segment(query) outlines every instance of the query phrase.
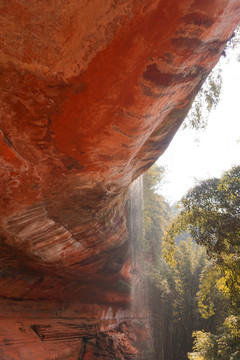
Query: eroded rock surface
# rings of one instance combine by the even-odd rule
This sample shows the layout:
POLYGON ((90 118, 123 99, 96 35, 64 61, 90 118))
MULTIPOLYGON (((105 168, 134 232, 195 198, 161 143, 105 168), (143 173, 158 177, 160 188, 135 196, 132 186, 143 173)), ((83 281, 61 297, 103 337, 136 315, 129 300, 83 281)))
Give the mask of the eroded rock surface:
MULTIPOLYGON (((183 120, 199 88, 218 59, 226 43, 239 22, 240 0, 177 0, 107 0, 55 1, 45 2, 20 0, 1 1, 0 8, 1 26, 0 43, 1 88, 0 99, 0 187, 1 191, 0 224, 1 253, 0 298, 20 301, 23 308, 26 301, 34 301, 30 307, 41 317, 39 300, 101 304, 126 308, 131 298, 126 288, 131 278, 126 221, 128 186, 133 180, 150 167, 166 148, 183 120)), ((26 347, 25 355, 19 355, 13 345, 4 359, 47 359, 48 350, 32 357, 27 345, 18 345, 26 347)), ((18 337, 25 332, 12 323, 18 337)), ((71 359, 81 358, 74 349, 71 359)))
POLYGON ((79 360, 106 359, 137 359, 138 353, 137 347, 138 342, 143 341, 144 330, 134 331, 139 328, 138 323, 134 327, 134 322, 130 317, 130 312, 126 310, 122 310, 115 306, 108 306, 92 304, 81 304, 77 302, 55 302, 39 300, 36 307, 36 302, 29 301, 19 302, 8 300, 2 300, 0 314, 1 318, 0 325, 0 356, 1 360, 16 359, 32 359, 36 360, 49 359, 59 359, 66 360, 75 359, 79 360))

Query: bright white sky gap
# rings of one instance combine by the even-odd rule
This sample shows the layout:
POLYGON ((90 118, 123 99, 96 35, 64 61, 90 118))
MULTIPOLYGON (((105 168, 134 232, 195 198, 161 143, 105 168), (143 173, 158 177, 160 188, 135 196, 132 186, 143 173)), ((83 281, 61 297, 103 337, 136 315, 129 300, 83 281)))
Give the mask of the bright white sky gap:
POLYGON ((194 141, 195 133, 191 130, 180 130, 174 138, 168 148, 158 161, 158 164, 165 166, 167 170, 164 181, 159 192, 171 203, 178 201, 189 189, 195 185, 196 180, 205 179, 212 177, 220 177, 223 171, 230 169, 232 165, 240 165, 240 63, 233 59, 229 63, 224 65, 222 76, 223 76, 223 83, 221 99, 216 110, 211 113, 209 118, 207 130, 199 135, 199 142, 194 141))

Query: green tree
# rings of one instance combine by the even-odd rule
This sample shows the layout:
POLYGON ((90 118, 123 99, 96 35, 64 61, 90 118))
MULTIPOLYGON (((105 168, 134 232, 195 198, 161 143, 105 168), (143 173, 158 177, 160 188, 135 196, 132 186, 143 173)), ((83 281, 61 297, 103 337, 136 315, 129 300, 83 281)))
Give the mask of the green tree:
POLYGON ((208 332, 202 331, 197 331, 193 333, 194 339, 195 337, 194 343, 193 352, 189 353, 188 356, 189 360, 240 360, 240 316, 229 315, 225 320, 223 324, 219 329, 218 333, 214 335, 208 332))
POLYGON ((210 73, 206 79, 203 85, 199 91, 185 120, 184 123, 183 128, 190 128, 196 130, 202 130, 207 127, 208 119, 210 112, 216 108, 220 100, 221 91, 222 87, 222 72, 221 65, 219 62, 215 67, 210 73))
POLYGON ((155 267, 149 275, 150 303, 150 307, 152 314, 152 324, 154 336, 154 345, 156 353, 155 359, 168 360, 185 360, 187 353, 192 347, 192 331, 195 329, 200 329, 208 322, 202 320, 198 310, 197 299, 196 295, 199 289, 199 278, 202 270, 206 262, 206 254, 204 250, 193 243, 190 238, 186 241, 182 241, 178 244, 174 255, 176 266, 172 268, 163 260, 158 268, 155 267))
POLYGON ((161 262, 162 245, 162 241, 165 231, 171 220, 172 214, 172 210, 169 205, 165 200, 163 196, 159 194, 159 190, 161 182, 164 176, 164 169, 155 164, 143 175, 143 183, 144 205, 144 222, 145 240, 147 252, 148 259, 149 263, 155 264, 161 262))
POLYGON ((216 323, 214 334, 210 332, 198 331, 194 333, 195 339, 193 352, 188 355, 190 359, 207 360, 224 359, 239 359, 240 349, 240 323, 239 319, 240 311, 240 240, 240 166, 236 166, 224 173, 220 179, 215 178, 203 181, 192 189, 188 193, 180 202, 180 212, 171 225, 164 239, 164 256, 172 266, 176 265, 176 256, 177 248, 175 242, 177 235, 184 231, 188 231, 198 244, 203 245, 211 261, 207 265, 203 271, 200 280, 200 288, 197 295, 200 311, 204 319, 217 315, 222 324, 216 323))
POLYGON ((151 322, 153 333, 153 348, 155 360, 185 360, 188 352, 192 347, 192 331, 195 329, 200 329, 210 321, 208 320, 203 320, 199 314, 196 294, 199 290, 199 278, 202 270, 206 262, 206 255, 205 250, 193 243, 188 234, 178 238, 178 242, 174 256, 176 267, 171 268, 162 257, 162 242, 166 229, 171 222, 174 215, 176 215, 176 209, 169 206, 159 191, 164 174, 164 169, 155 165, 143 176, 144 196, 144 205, 145 245, 140 247, 146 252, 145 256, 141 256, 141 261, 145 261, 144 268, 146 273, 140 275, 142 280, 138 283, 147 291, 151 322))
POLYGON ((216 359, 217 353, 217 343, 216 341, 217 337, 209 332, 201 331, 195 331, 194 333, 193 331, 194 340, 194 344, 193 348, 194 352, 190 353, 188 353, 188 359, 191 360, 212 360, 216 359))
POLYGON ((175 248, 174 241, 177 235, 184 231, 188 231, 197 243, 204 246, 209 257, 216 260, 215 265, 220 270, 222 275, 218 283, 218 288, 229 297, 238 308, 239 304, 240 285, 239 281, 240 267, 240 200, 240 166, 236 166, 224 173, 221 179, 216 178, 203 181, 188 192, 186 196, 180 201, 180 212, 171 225, 164 240, 164 255, 167 260, 174 263, 173 253, 175 248))
POLYGON ((198 131, 207 128, 208 119, 210 112, 216 108, 220 100, 222 87, 222 70, 223 64, 229 61, 236 53, 239 58, 240 38, 240 26, 238 26, 230 40, 228 41, 220 59, 220 60, 207 77, 201 88, 198 93, 186 118, 184 122, 184 128, 190 128, 198 131))

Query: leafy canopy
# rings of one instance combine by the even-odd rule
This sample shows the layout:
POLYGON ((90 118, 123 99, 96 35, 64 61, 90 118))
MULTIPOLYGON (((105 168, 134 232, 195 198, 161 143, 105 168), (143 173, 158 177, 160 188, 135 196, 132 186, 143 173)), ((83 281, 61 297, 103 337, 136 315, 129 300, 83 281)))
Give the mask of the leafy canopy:
POLYGON ((202 316, 206 318, 214 314, 215 310, 214 299, 219 292, 224 296, 224 298, 229 300, 232 308, 237 313, 240 308, 240 199, 240 166, 235 166, 229 171, 225 172, 220 179, 215 178, 203 181, 188 192, 179 204, 180 212, 171 225, 164 239, 163 253, 167 261, 174 266, 175 264, 174 254, 176 250, 175 238, 183 231, 188 231, 197 243, 204 246, 211 260, 211 264, 206 268, 201 280, 200 290, 198 294, 199 305, 202 316))
POLYGON ((201 245, 204 245, 210 258, 214 258, 221 262, 225 259, 238 261, 240 254, 240 250, 239 246, 240 240, 240 166, 235 166, 229 171, 224 173, 221 179, 214 178, 203 181, 188 192, 187 194, 179 203, 180 212, 171 225, 164 240, 165 245, 164 252, 165 258, 170 261, 173 259, 173 254, 175 248, 174 241, 176 237, 184 231, 188 231, 196 242, 201 245))
POLYGON ((237 56, 237 60, 240 61, 239 53, 240 45, 240 26, 238 26, 230 40, 228 42, 217 65, 215 66, 206 79, 197 95, 187 116, 184 122, 183 128, 188 128, 193 129, 198 131, 206 129, 208 121, 209 114, 216 108, 221 98, 222 84, 223 83, 222 76, 222 70, 224 63, 228 62, 230 58, 237 56))

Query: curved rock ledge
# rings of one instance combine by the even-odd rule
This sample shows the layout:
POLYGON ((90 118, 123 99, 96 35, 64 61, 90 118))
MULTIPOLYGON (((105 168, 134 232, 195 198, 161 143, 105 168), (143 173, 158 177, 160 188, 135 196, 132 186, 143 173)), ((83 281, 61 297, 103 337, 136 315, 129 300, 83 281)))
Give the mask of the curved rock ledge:
MULTIPOLYGON (((128 189, 130 183, 153 164, 166 148, 185 117, 197 92, 210 71, 217 62, 227 42, 240 20, 240 0, 120 0, 76 0, 44 2, 21 0, 1 1, 0 12, 2 28, 0 36, 0 87, 0 192, 0 237, 1 243, 0 295, 2 299, 25 301, 42 299, 56 301, 106 304, 125 308, 130 300, 130 294, 121 285, 131 279, 126 220, 128 189)), ((43 355, 35 355, 35 359, 46 359, 43 355)), ((34 306, 38 312, 38 300, 34 306)))

